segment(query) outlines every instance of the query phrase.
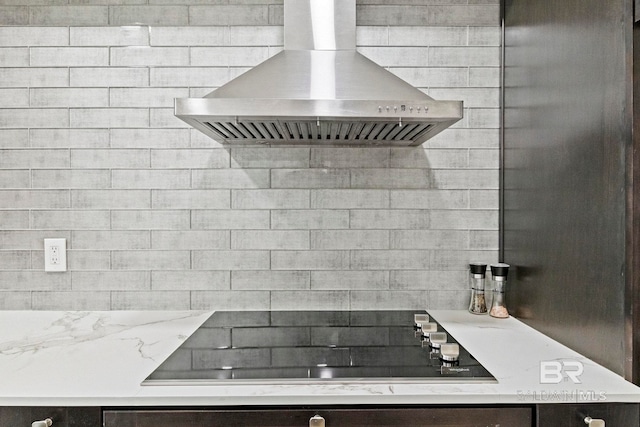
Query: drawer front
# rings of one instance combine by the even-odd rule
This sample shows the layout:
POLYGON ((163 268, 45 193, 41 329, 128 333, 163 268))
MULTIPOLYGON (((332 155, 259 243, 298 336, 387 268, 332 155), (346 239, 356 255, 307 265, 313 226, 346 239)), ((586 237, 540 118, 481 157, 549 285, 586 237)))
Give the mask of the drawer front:
POLYGON ((238 426, 283 427, 306 427, 310 425, 310 419, 317 415, 323 418, 327 427, 348 427, 404 426, 411 427, 425 426, 434 427, 532 427, 533 411, 532 407, 489 407, 485 408, 451 407, 439 408, 397 408, 375 409, 268 409, 242 410, 211 410, 203 409, 181 410, 104 410, 104 427, 219 427, 238 426))

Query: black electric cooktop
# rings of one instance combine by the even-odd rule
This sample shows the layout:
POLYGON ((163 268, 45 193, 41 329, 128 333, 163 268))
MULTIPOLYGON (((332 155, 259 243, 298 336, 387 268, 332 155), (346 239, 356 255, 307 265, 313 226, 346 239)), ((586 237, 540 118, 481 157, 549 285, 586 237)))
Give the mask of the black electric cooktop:
POLYGON ((217 311, 163 363, 144 381, 142 385, 204 385, 225 382, 241 382, 354 381, 486 382, 495 382, 495 378, 464 348, 424 311, 378 311, 217 311))

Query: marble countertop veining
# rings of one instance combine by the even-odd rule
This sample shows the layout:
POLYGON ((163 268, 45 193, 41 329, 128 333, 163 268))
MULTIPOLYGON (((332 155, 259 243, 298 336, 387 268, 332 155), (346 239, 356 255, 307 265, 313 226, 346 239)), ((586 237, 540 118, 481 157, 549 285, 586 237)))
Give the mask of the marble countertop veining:
POLYGON ((612 372, 512 318, 504 320, 472 315, 464 311, 430 310, 431 314, 496 377, 498 383, 458 383, 382 382, 334 381, 323 383, 222 383, 218 385, 186 386, 142 386, 141 382, 211 315, 211 311, 114 311, 90 312, 0 311, 0 406, 53 405, 59 406, 250 405, 467 404, 521 404, 587 402, 640 402, 640 389, 612 372), (578 377, 579 383, 565 377, 559 384, 542 384, 540 376, 541 362, 566 362, 583 364, 584 370, 578 377))

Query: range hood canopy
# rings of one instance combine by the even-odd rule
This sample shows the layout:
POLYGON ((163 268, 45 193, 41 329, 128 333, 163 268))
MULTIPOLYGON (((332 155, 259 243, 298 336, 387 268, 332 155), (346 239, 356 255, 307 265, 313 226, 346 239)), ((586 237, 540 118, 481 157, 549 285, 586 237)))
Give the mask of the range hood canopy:
POLYGON ((285 43, 284 50, 202 98, 181 98, 175 100, 175 115, 195 128, 221 143, 230 144, 262 143, 267 144, 319 144, 364 146, 373 145, 401 146, 419 145, 462 118, 462 101, 437 101, 360 54, 355 50, 355 0, 285 0, 285 43))

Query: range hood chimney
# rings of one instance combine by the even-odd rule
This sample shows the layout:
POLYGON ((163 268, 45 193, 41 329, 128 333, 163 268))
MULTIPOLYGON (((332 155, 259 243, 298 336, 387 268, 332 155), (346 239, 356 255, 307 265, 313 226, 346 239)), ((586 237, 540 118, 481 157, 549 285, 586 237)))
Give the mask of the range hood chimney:
POLYGON ((437 101, 368 59, 356 51, 356 11, 355 0, 284 0, 284 50, 202 98, 184 98, 175 100, 175 115, 210 137, 224 144, 245 144, 249 143, 310 145, 317 144, 363 146, 398 146, 419 145, 461 119, 463 109, 461 101, 437 101))

